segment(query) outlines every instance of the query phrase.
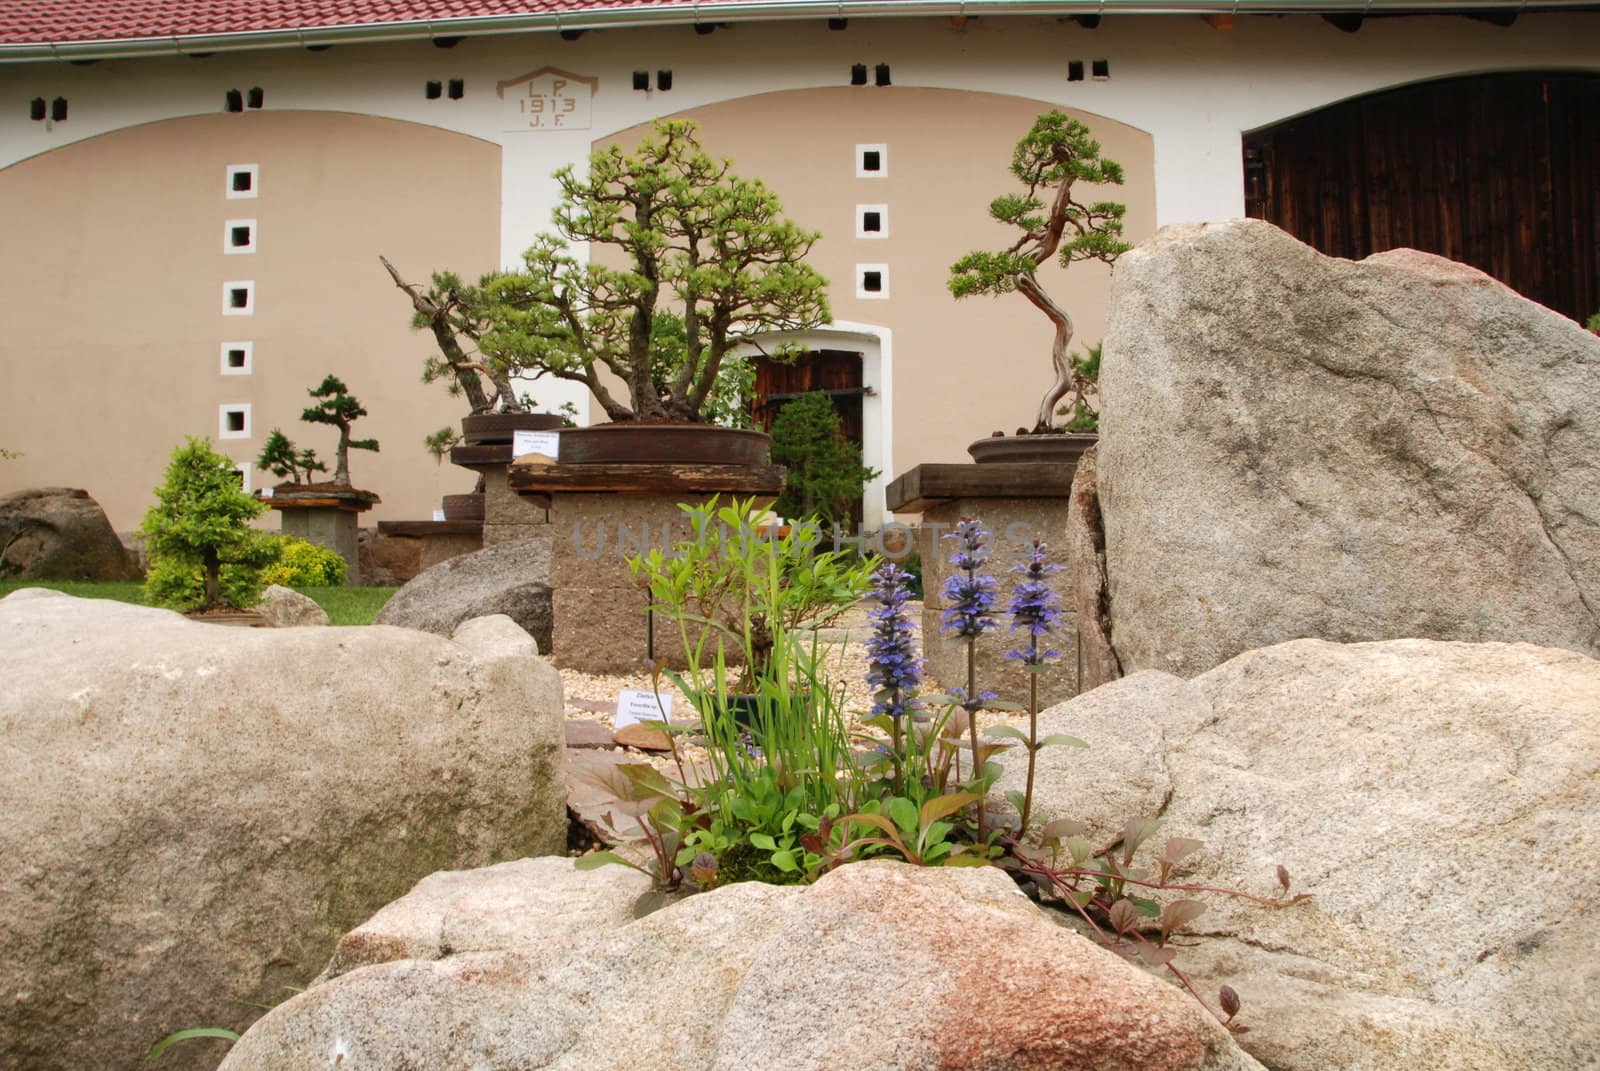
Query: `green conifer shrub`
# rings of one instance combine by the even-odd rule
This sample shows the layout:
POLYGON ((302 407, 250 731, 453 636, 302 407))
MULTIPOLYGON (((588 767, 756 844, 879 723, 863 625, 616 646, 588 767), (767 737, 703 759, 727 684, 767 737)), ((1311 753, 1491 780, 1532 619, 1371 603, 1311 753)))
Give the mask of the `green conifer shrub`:
POLYGON ((811 519, 827 523, 848 522, 853 504, 861 500, 866 482, 876 477, 879 472, 863 465, 860 449, 844 436, 842 422, 832 400, 823 392, 811 392, 791 400, 781 409, 772 427, 772 461, 789 469, 786 489, 773 508, 782 516, 792 519, 811 519))

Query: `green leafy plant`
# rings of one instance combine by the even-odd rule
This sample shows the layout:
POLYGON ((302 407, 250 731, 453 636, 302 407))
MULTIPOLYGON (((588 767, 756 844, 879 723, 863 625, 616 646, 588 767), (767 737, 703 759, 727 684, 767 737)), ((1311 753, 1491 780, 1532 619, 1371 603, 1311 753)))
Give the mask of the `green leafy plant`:
POLYGON ((786 518, 815 520, 829 524, 849 521, 853 506, 861 502, 866 482, 876 477, 879 472, 862 464, 860 448, 846 438, 837 409, 826 392, 807 392, 785 404, 772 424, 772 461, 788 469, 785 489, 773 508, 786 518))
POLYGON ((297 450, 295 446, 280 429, 274 428, 265 441, 257 462, 257 467, 268 470, 281 479, 288 477, 295 484, 310 483, 314 472, 327 472, 326 464, 317 459, 315 451, 311 449, 297 450))
POLYGON ((332 483, 338 486, 349 487, 349 450, 356 449, 378 452, 380 443, 375 439, 352 440, 351 428, 355 420, 368 415, 367 411, 355 397, 349 394, 347 386, 336 376, 330 374, 316 387, 307 392, 318 404, 302 410, 301 421, 332 426, 339 430, 335 467, 332 483))
POLYGON ((1600 334, 1600 312, 1597 312, 1588 318, 1586 325, 1587 329, 1593 333, 1600 334))
POLYGON ((1057 110, 1041 115, 1014 149, 1010 170, 1025 192, 998 196, 989 206, 990 217, 1021 232, 1013 244, 997 252, 973 251, 952 264, 949 287, 956 300, 978 294, 996 296, 1018 291, 1050 320, 1055 329, 1051 355, 1057 377, 1039 406, 1034 431, 1053 431, 1058 407, 1065 400, 1074 420, 1080 422, 1095 383, 1084 374, 1084 366, 1067 355, 1075 330, 1071 317, 1044 289, 1036 276, 1040 266, 1054 258, 1063 268, 1088 259, 1111 263, 1131 246, 1122 239, 1125 205, 1109 201, 1082 202, 1073 196, 1076 184, 1121 184, 1125 179, 1120 165, 1101 156, 1100 147, 1084 124, 1057 110))
POLYGON ((690 665, 709 666, 717 653, 727 662, 742 661, 746 669, 739 683, 746 691, 767 674, 777 636, 826 626, 848 610, 864 593, 876 559, 857 559, 838 551, 819 549, 821 534, 815 527, 800 525, 779 533, 764 526, 765 512, 748 499, 721 506, 716 498, 701 506, 679 506, 689 516, 693 538, 629 559, 630 570, 649 591, 655 612, 678 625, 690 665))
POLYGON ((349 565, 339 553, 328 547, 285 535, 271 535, 266 538, 278 547, 278 559, 261 573, 262 585, 277 585, 293 588, 330 587, 344 584, 349 565))
POLYGON ((1072 389, 1073 395, 1070 404, 1060 406, 1055 410, 1057 417, 1068 417, 1067 421, 1061 426, 1061 430, 1069 432, 1098 432, 1098 411, 1092 394, 1097 388, 1101 361, 1102 343, 1087 347, 1083 355, 1074 354, 1070 356, 1072 389))
POLYGON ((156 489, 157 503, 147 513, 141 528, 152 565, 146 588, 153 601, 176 608, 210 610, 226 605, 242 608, 252 604, 260 589, 260 571, 272 561, 277 549, 248 524, 268 507, 244 493, 232 459, 213 451, 208 440, 190 438, 174 451, 163 484, 156 489), (196 593, 176 581, 197 571, 201 580, 196 593), (223 570, 230 569, 234 578, 224 598, 223 570))
MULTIPOLYGON (((712 158, 699 144, 693 122, 663 119, 632 151, 615 146, 593 152, 586 169, 564 168, 555 173, 560 199, 554 214, 555 233, 539 236, 523 256, 523 270, 486 275, 474 288, 445 287, 458 301, 435 331, 448 365, 455 367, 467 360, 459 339, 470 338, 481 364, 493 374, 547 376, 583 383, 613 421, 648 420, 702 421, 728 355, 764 332, 811 329, 829 321, 824 279, 804 262, 818 236, 785 219, 778 197, 762 183, 734 175, 730 161, 712 158), (666 315, 683 323, 682 345, 663 350, 656 325, 666 315), (617 252, 625 267, 607 267, 604 253, 586 261, 573 254, 572 244, 617 252), (614 396, 600 371, 620 377, 627 391, 626 400, 614 396)), ((441 323, 419 306, 417 323, 441 323)))

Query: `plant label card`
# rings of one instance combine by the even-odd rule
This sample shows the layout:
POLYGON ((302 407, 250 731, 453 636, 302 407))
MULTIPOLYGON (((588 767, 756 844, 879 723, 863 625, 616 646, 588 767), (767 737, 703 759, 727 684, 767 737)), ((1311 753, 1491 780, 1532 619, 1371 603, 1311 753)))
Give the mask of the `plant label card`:
POLYGON ((433 521, 438 522, 442 522, 446 520, 445 510, 440 509, 435 509, 433 512, 433 521))
POLYGON ((513 434, 512 455, 514 459, 529 456, 537 463, 552 464, 556 462, 559 456, 559 432, 549 431, 516 430, 513 434))
POLYGON ((673 696, 665 693, 661 694, 658 703, 656 693, 649 691, 625 689, 619 693, 613 729, 617 730, 645 721, 670 721, 673 696))

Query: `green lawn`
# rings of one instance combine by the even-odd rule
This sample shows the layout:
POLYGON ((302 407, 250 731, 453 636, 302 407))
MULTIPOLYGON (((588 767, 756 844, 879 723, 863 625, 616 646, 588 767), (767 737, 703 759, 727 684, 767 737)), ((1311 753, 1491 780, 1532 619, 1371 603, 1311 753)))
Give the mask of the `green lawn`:
MULTIPOLYGON (((340 626, 370 624, 379 611, 397 589, 389 587, 341 587, 300 588, 327 612, 333 625, 340 626)), ((78 597, 108 599, 145 606, 141 585, 136 582, 49 581, 0 581, 0 598, 24 587, 41 587, 61 591, 78 597)))

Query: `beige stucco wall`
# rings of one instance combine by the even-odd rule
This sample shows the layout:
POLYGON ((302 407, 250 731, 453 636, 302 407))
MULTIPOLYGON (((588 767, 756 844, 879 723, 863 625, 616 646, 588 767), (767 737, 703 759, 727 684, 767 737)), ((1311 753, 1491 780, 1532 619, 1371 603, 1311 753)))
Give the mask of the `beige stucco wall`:
MULTIPOLYGON (((679 113, 700 123, 703 142, 712 152, 732 158, 739 173, 762 178, 778 192, 790 218, 823 234, 810 260, 829 280, 834 318, 892 330, 893 466, 899 472, 921 462, 966 461, 965 444, 992 432, 1030 424, 1051 377, 1051 324, 1019 295, 954 301, 947 290, 948 266, 969 250, 1006 248, 1017 233, 988 219, 987 206, 999 194, 1021 191, 1008 169, 1012 148, 1048 103, 1011 96, 939 89, 867 87, 810 89, 757 95, 679 113), (891 270, 888 300, 858 299, 854 282, 857 263, 886 263, 891 270), (889 236, 881 239, 856 239, 856 204, 888 204, 889 236), (879 178, 856 177, 856 145, 887 144, 888 174, 879 178)), ((1125 165, 1126 185, 1079 193, 1082 200, 1114 199, 1127 203, 1127 236, 1136 243, 1155 231, 1154 150, 1148 133, 1092 114, 1065 109, 1091 127, 1105 155, 1125 165)), ((1075 318, 1079 343, 1102 338, 1110 275, 1105 265, 1090 263, 1040 271, 1047 287, 1075 318)), ((645 123, 597 143, 632 145, 649 130, 645 123)))
MULTIPOLYGON (((430 518, 442 493, 471 490, 471 473, 434 463, 419 445, 423 435, 460 417, 462 406, 419 378, 432 339, 409 330, 409 306, 377 262, 381 252, 416 279, 443 265, 471 275, 499 261, 500 147, 468 136, 411 123, 342 113, 271 111, 197 116, 142 125, 78 142, 0 170, 0 370, 0 446, 24 452, 20 461, 0 461, 0 491, 60 483, 88 489, 121 531, 137 527, 173 447, 186 435, 206 436, 237 461, 253 461, 274 425, 331 461, 336 430, 298 422, 308 389, 329 372, 340 375, 372 414, 357 424, 357 435, 381 440, 381 453, 352 453, 354 482, 379 493, 385 502, 362 520, 430 518), (259 197, 225 200, 225 171, 232 164, 259 164, 259 197), (223 282, 254 280, 257 310, 250 316, 223 316, 223 282), (257 253, 225 255, 224 221, 256 219, 257 253), (251 437, 218 440, 219 405, 250 404, 251 437), (253 374, 220 375, 223 341, 253 341, 253 374)), ((251 473, 254 488, 275 480, 251 473)))

